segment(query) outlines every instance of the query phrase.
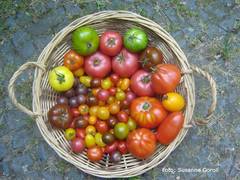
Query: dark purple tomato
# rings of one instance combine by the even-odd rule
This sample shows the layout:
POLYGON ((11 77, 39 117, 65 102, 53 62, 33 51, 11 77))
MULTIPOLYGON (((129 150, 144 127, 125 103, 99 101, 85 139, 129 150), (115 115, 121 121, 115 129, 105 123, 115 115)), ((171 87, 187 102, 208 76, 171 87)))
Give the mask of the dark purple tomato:
POLYGON ((118 151, 114 151, 116 152, 112 152, 111 155, 111 161, 114 163, 120 162, 122 157, 121 153, 118 151))
POLYGON ((118 122, 117 118, 114 116, 110 116, 108 120, 107 119, 107 123, 110 128, 114 128, 114 127, 118 122))
POLYGON ((75 92, 74 89, 70 89, 64 93, 64 96, 68 98, 70 98, 74 96, 75 96, 75 92))
POLYGON ((98 104, 98 101, 96 97, 91 95, 92 96, 88 96, 87 99, 87 101, 86 101, 89 106, 93 106, 98 104))
POLYGON ((59 96, 58 98, 57 96, 57 104, 68 104, 68 98, 63 96, 59 96))
POLYGON ((102 137, 103 142, 108 145, 112 144, 115 140, 115 139, 114 135, 108 132, 107 132, 103 134, 102 137))
POLYGON ((74 83, 73 87, 76 88, 79 84, 80 83, 79 78, 75 77, 74 79, 74 83))
POLYGON ((88 120, 82 116, 81 116, 74 118, 73 122, 74 120, 75 122, 75 128, 86 128, 88 125, 88 120))
POLYGON ((69 106, 72 107, 78 107, 79 106, 78 99, 75 95, 73 98, 72 96, 69 100, 69 106))
POLYGON ((79 105, 85 104, 87 100, 86 96, 81 94, 77 96, 77 100, 79 105))
POLYGON ((91 81, 91 87, 93 88, 97 88, 101 86, 101 79, 99 78, 93 78, 91 81))
POLYGON ((83 84, 79 84, 76 88, 75 92, 76 94, 77 95, 81 95, 79 94, 86 95, 88 93, 87 86, 86 88, 83 84))

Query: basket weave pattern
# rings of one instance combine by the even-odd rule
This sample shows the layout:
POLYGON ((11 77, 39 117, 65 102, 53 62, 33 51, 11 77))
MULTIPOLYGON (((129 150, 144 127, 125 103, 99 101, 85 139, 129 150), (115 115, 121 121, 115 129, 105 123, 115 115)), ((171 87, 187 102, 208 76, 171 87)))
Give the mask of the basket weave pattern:
POLYGON ((156 166, 165 160, 169 155, 181 142, 184 138, 188 130, 192 123, 192 117, 195 104, 195 88, 193 76, 193 72, 197 72, 207 78, 210 83, 213 100, 206 120, 198 121, 198 124, 206 124, 210 117, 216 106, 216 84, 209 74, 198 68, 190 66, 186 57, 176 42, 167 32, 154 22, 137 14, 125 11, 105 11, 93 14, 77 19, 59 32, 44 49, 36 62, 29 62, 20 67, 18 71, 14 74, 9 84, 9 94, 14 104, 21 110, 34 117, 38 127, 42 135, 46 141, 57 153, 61 157, 83 171, 92 175, 108 178, 115 177, 129 177, 141 174, 156 166), (77 28, 86 25, 94 27, 100 34, 106 30, 115 30, 123 34, 127 28, 135 26, 139 27, 145 30, 149 37, 149 43, 161 49, 164 55, 164 62, 177 64, 181 70, 182 74, 181 83, 176 90, 181 93, 185 98, 186 102, 186 106, 184 112, 185 118, 184 123, 184 127, 180 132, 176 139, 168 146, 163 146, 159 144, 154 154, 149 158, 145 160, 139 160, 128 154, 124 155, 121 162, 114 164, 109 161, 109 156, 105 155, 103 159, 98 163, 93 163, 88 160, 86 156, 86 152, 79 154, 72 153, 69 143, 65 138, 63 130, 53 129, 47 119, 47 112, 56 102, 57 95, 51 88, 48 82, 48 72, 54 67, 63 64, 63 56, 71 47, 71 32, 77 28), (34 76, 33 89, 33 111, 29 110, 17 102, 14 92, 14 83, 17 78, 23 71, 30 67, 36 67, 34 76))

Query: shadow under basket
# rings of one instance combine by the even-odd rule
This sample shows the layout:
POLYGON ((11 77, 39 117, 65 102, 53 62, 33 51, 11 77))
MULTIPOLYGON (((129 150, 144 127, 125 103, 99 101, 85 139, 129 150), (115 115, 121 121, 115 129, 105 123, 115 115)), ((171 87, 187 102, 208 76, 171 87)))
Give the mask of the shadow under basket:
POLYGON ((92 175, 105 178, 122 177, 130 177, 142 174, 147 171, 163 162, 170 154, 183 140, 189 128, 195 125, 204 125, 208 123, 209 119, 216 107, 216 84, 209 74, 199 68, 189 65, 186 57, 175 40, 161 27, 156 23, 146 18, 131 12, 125 11, 104 11, 82 17, 74 21, 59 32, 55 36, 43 50, 36 62, 28 62, 21 66, 13 75, 9 83, 9 95, 13 102, 19 109, 35 119, 38 127, 43 137, 46 141, 56 152, 59 156, 83 171, 92 175), (63 64, 63 56, 71 47, 71 32, 78 28, 87 25, 93 27, 97 30, 99 34, 107 30, 114 30, 119 32, 123 35, 126 30, 131 27, 138 27, 143 29, 148 34, 149 40, 149 46, 156 46, 163 52, 165 63, 169 63, 176 64, 181 69, 182 75, 181 83, 176 90, 185 97, 186 102, 186 106, 184 110, 184 126, 174 141, 167 146, 158 144, 156 151, 152 156, 145 160, 139 160, 135 158, 130 154, 123 155, 121 162, 114 164, 109 161, 109 156, 105 155, 103 159, 97 163, 93 163, 88 160, 86 153, 76 154, 71 151, 69 142, 65 139, 63 130, 53 129, 48 121, 47 114, 48 110, 56 103, 57 94, 51 88, 48 82, 48 74, 53 67, 63 64), (198 73, 207 79, 210 83, 212 96, 212 103, 209 109, 207 116, 200 121, 192 121, 192 117, 195 105, 195 88, 193 74, 198 73), (35 68, 34 80, 32 90, 33 96, 32 111, 17 102, 14 89, 15 81, 22 72, 31 67, 35 68))

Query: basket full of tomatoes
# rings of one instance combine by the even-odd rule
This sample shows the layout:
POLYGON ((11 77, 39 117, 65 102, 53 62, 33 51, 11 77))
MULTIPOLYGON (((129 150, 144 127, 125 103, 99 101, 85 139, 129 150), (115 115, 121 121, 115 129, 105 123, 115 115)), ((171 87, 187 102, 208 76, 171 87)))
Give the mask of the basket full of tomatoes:
POLYGON ((193 126, 192 116, 195 104, 195 94, 193 72, 199 73, 209 80, 212 90, 213 101, 205 120, 198 121, 194 124, 206 124, 216 105, 216 86, 214 81, 208 73, 198 68, 190 66, 184 54, 173 38, 155 22, 133 13, 124 11, 104 11, 77 19, 59 32, 46 47, 39 57, 37 62, 29 62, 20 67, 18 71, 14 74, 9 84, 9 94, 13 101, 19 109, 34 117, 42 135, 49 145, 56 151, 58 155, 85 172, 96 176, 108 178, 117 177, 129 177, 141 174, 161 163, 180 143, 184 139, 189 127, 193 126), (36 67, 33 88, 33 110, 28 109, 17 102, 14 92, 14 82, 23 71, 31 66, 36 67))

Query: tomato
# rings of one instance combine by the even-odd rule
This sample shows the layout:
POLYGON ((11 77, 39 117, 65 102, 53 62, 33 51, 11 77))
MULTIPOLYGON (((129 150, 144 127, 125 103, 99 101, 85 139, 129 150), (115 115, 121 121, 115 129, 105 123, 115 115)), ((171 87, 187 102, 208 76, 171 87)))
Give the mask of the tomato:
POLYGON ((87 87, 90 87, 91 86, 91 82, 92 78, 89 76, 81 76, 79 79, 81 83, 87 87))
POLYGON ((100 147, 94 146, 96 147, 89 148, 87 151, 87 156, 89 160, 93 162, 97 162, 101 160, 103 156, 103 151, 101 147, 100 147))
POLYGON ((107 145, 103 142, 102 138, 102 134, 100 133, 96 133, 95 137, 95 141, 97 145, 101 147, 105 147, 107 145))
POLYGON ((136 72, 139 67, 138 61, 138 57, 137 54, 132 53, 127 51, 126 49, 122 49, 120 53, 112 59, 112 68, 114 72, 115 73, 121 77, 129 77, 136 72))
POLYGON ((92 125, 88 125, 85 130, 86 134, 90 134, 95 135, 96 133, 96 128, 92 125))
POLYGON ((127 140, 127 146, 130 153, 135 157, 139 159, 145 159, 152 155, 154 152, 156 148, 156 138, 154 134, 148 129, 142 128, 134 130, 130 133, 129 134, 127 140))
POLYGON ((88 114, 89 110, 89 109, 88 105, 84 104, 82 105, 80 105, 79 108, 78 108, 81 115, 85 115, 88 114))
POLYGON ((104 89, 102 89, 98 91, 97 96, 98 100, 103 101, 107 101, 110 95, 109 91, 104 89))
POLYGON ((80 112, 79 112, 78 108, 71 108, 71 112, 73 117, 76 117, 80 116, 80 112))
POLYGON ((84 128, 77 128, 76 131, 76 137, 83 139, 84 139, 86 135, 85 130, 84 128))
POLYGON ((84 150, 85 146, 83 139, 79 138, 74 138, 71 142, 70 144, 71 148, 74 153, 80 153, 84 150))
POLYGON ((121 83, 120 85, 120 89, 124 91, 128 89, 130 85, 130 79, 126 78, 124 78, 121 83))
POLYGON ((76 137, 76 133, 75 129, 71 128, 67 128, 65 131, 65 135, 64 133, 66 139, 69 140, 71 140, 75 138, 76 137))
POLYGON ((117 92, 115 96, 117 100, 121 101, 125 99, 126 98, 126 94, 122 91, 118 91, 120 92, 117 92))
POLYGON ((172 92, 165 94, 162 98, 162 103, 164 108, 169 111, 172 112, 174 112, 179 111, 183 109, 185 105, 185 101, 183 96, 178 93, 174 92, 172 92))
POLYGON ((75 126, 73 127, 80 128, 86 128, 88 125, 88 120, 83 117, 84 116, 81 116, 74 118, 73 122, 74 121, 75 122, 75 126))
POLYGON ((182 113, 183 112, 174 112, 170 114, 163 120, 163 121, 158 128, 156 138, 157 136, 157 139, 161 144, 166 145, 170 144, 177 136, 180 130, 182 129, 184 121, 184 117, 182 113))
POLYGON ((125 141, 118 141, 118 148, 117 146, 118 151, 122 154, 124 154, 128 153, 127 145, 125 141))
POLYGON ((158 48, 154 47, 147 47, 141 55, 140 57, 140 61, 143 68, 148 71, 152 71, 156 65, 159 65, 157 64, 163 63, 163 54, 158 48))
POLYGON ((119 75, 118 75, 114 73, 113 72, 110 76, 110 78, 114 85, 118 85, 117 84, 120 79, 119 75))
POLYGON ((102 88, 93 88, 92 90, 92 94, 95 96, 97 96, 98 91, 102 88))
POLYGON ((74 83, 74 78, 73 74, 67 67, 63 66, 59 66, 54 68, 50 71, 48 78, 49 83, 52 88, 56 91, 61 92, 66 91, 72 88, 72 87, 74 83))
POLYGON ((153 96, 154 94, 153 89, 152 91, 151 74, 149 72, 142 70, 138 70, 131 78, 131 90, 138 96, 153 96))
POLYGON ((58 96, 56 101, 58 105, 59 104, 68 104, 68 98, 63 96, 58 96))
POLYGON ((72 71, 74 71, 80 68, 83 64, 83 57, 78 54, 73 50, 71 50, 67 52, 64 56, 64 66, 65 66, 72 71))
POLYGON ((130 103, 136 98, 136 94, 131 91, 128 91, 126 94, 126 100, 130 103))
POLYGON ((92 116, 97 116, 98 108, 100 107, 96 106, 91 106, 89 110, 89 114, 92 116))
POLYGON ((116 151, 118 146, 118 142, 117 141, 113 142, 111 145, 107 145, 105 148, 105 152, 110 154, 115 151, 116 151))
POLYGON ((93 88, 97 88, 101 86, 101 79, 99 78, 93 78, 91 81, 91 87, 93 88))
POLYGON ((110 128, 114 128, 114 127, 118 122, 117 118, 114 116, 110 116, 110 117, 107 121, 107 123, 110 128))
POLYGON ((127 113, 125 111, 121 111, 117 113, 117 117, 120 122, 122 122, 127 123, 128 119, 129 118, 127 113))
POLYGON ((148 42, 148 38, 146 33, 142 30, 138 28, 132 28, 128 30, 127 31, 124 36, 124 44, 125 48, 132 52, 138 52, 144 50, 147 46, 148 42))
POLYGON ((131 113, 131 116, 136 122, 140 127, 149 128, 154 128, 158 126, 167 115, 167 113, 160 102, 155 98, 147 97, 139 97, 132 101, 130 109, 131 113))
POLYGON ((87 148, 90 148, 95 146, 96 142, 95 141, 95 137, 91 134, 87 134, 85 137, 85 144, 87 148))
POLYGON ((115 140, 115 139, 114 135, 108 132, 107 132, 103 134, 102 139, 104 143, 108 145, 112 144, 115 140))
MULTIPOLYGON (((83 84, 79 84, 75 89, 75 94, 78 95, 87 95, 88 91, 87 87, 83 84)), ((81 81, 87 84, 90 79, 91 82, 91 78, 87 76, 81 76, 80 79, 81 81)))
POLYGON ((72 114, 70 109, 68 105, 64 104, 57 104, 51 108, 48 112, 48 119, 50 122, 50 124, 54 127, 62 129, 65 129, 69 127, 72 121, 72 114))
POLYGON ((165 94, 165 93, 174 91, 178 84, 179 84, 181 77, 181 72, 179 68, 176 65, 172 64, 161 64, 156 66, 156 69, 152 76, 151 80, 152 82, 152 87, 154 92, 160 94, 165 94))
POLYGON ((82 68, 80 68, 76 70, 72 73, 77 77, 79 77, 84 75, 84 69, 82 68))
POLYGON ((117 90, 115 87, 111 87, 108 91, 109 91, 110 95, 113 96, 116 94, 117 90))
POLYGON ((131 132, 133 130, 136 129, 137 126, 135 121, 131 118, 129 118, 127 122, 128 127, 131 132))
POLYGON ((98 104, 98 101, 96 97, 92 95, 89 95, 87 98, 87 103, 89 106, 93 106, 98 104))
POLYGON ((109 105, 109 110, 111 114, 116 114, 120 111, 120 107, 118 103, 113 103, 109 105))
POLYGON ((125 139, 128 135, 129 131, 129 129, 126 123, 120 122, 116 124, 114 128, 114 134, 116 138, 121 140, 125 139))
POLYGON ((99 119, 103 120, 107 120, 109 118, 110 114, 110 113, 107 107, 99 107, 98 110, 98 114, 97 115, 99 119))
POLYGON ((99 38, 97 33, 96 30, 90 27, 85 26, 77 29, 72 33, 72 45, 73 49, 77 51, 80 55, 86 56, 91 54, 95 52, 98 48, 99 44, 99 38))
POLYGON ((92 125, 94 125, 97 121, 97 117, 95 116, 90 116, 88 120, 88 123, 92 125))
POLYGON ((102 134, 108 131, 109 127, 108 129, 108 125, 106 121, 97 121, 95 125, 96 128, 98 132, 102 134))
POLYGON ((112 87, 112 83, 110 79, 111 78, 108 78, 104 79, 101 83, 101 87, 104 89, 108 89, 112 87))
POLYGON ((110 156, 111 162, 116 163, 120 162, 122 157, 121 153, 118 151, 116 151, 110 154, 110 156))
POLYGON ((87 57, 84 62, 84 68, 86 73, 90 76, 97 78, 102 78, 106 76, 111 70, 111 61, 109 57, 105 55, 100 52, 97 52, 92 55, 87 57))
POLYGON ((111 96, 110 96, 107 101, 108 104, 112 104, 116 101, 115 97, 111 96))
POLYGON ((122 39, 121 35, 117 32, 111 31, 107 31, 103 33, 100 38, 100 50, 105 54, 109 56, 113 56, 117 55, 120 51, 122 47, 122 39))

